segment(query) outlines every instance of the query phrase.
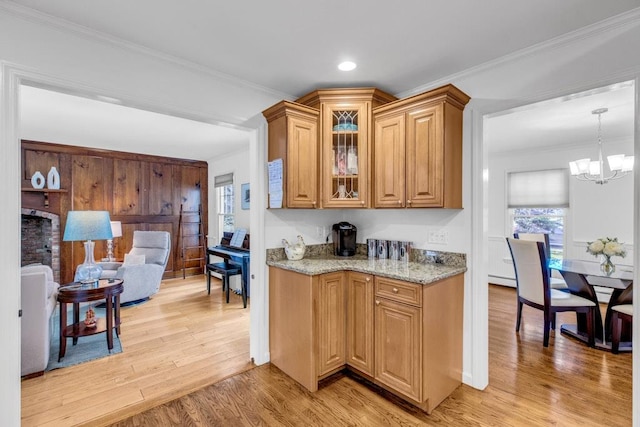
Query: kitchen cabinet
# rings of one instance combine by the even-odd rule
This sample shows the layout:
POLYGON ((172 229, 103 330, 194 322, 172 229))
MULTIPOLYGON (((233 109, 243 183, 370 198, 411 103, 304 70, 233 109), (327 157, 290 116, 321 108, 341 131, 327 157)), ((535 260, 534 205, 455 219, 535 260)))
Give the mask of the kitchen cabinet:
POLYGON ((461 384, 462 362, 463 274, 457 275, 424 285, 357 272, 337 272, 311 276, 271 266, 269 270, 270 306, 270 354, 272 363, 312 392, 317 390, 319 380, 345 368, 352 370, 429 413, 461 384))
POLYGON ((345 293, 345 278, 342 272, 319 275, 317 283, 317 295, 314 299, 317 301, 318 311, 315 321, 317 329, 318 349, 318 377, 341 369, 345 363, 345 293))
POLYGON ((321 208, 365 208, 371 206, 370 197, 371 167, 370 147, 372 140, 371 114, 372 108, 396 100, 393 96, 374 88, 350 88, 346 89, 323 89, 317 90, 300 98, 296 102, 318 109, 320 113, 320 182, 321 208))
POLYGON ((386 104, 373 110, 374 118, 373 174, 374 178, 373 206, 377 208, 393 208, 404 207, 425 208, 429 207, 450 208, 462 208, 462 116, 464 107, 470 98, 452 84, 412 97, 386 104))
POLYGON ((342 369, 345 363, 345 298, 344 273, 340 272, 311 276, 277 268, 269 268, 270 332, 270 350, 271 362, 310 391, 317 391, 318 380, 342 369))
POLYGON ((373 276, 368 274, 353 272, 347 272, 347 320, 346 327, 347 339, 346 364, 371 377, 374 377, 374 336, 373 332, 374 324, 374 297, 373 276))
POLYGON ((283 163, 282 172, 283 191, 282 198, 282 208, 318 208, 318 122, 319 110, 291 102, 283 101, 262 112, 268 123, 268 162, 281 158, 283 163))

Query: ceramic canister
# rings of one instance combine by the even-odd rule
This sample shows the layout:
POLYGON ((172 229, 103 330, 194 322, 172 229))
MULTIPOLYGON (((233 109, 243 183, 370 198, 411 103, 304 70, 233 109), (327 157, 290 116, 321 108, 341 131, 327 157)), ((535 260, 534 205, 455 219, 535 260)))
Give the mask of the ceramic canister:
POLYGON ((398 258, 399 260, 408 262, 410 258, 410 254, 412 245, 412 242, 406 241, 399 241, 398 244, 398 258))
POLYGON ((384 240, 381 239, 377 240, 377 255, 379 259, 387 259, 387 255, 388 249, 387 244, 387 240, 384 240))
POLYGON ((377 243, 376 239, 367 239, 367 254, 368 258, 375 258, 377 254, 377 243))
POLYGON ((388 259, 393 260, 398 260, 399 253, 398 246, 398 241, 394 240, 389 240, 387 243, 387 249, 388 247, 387 253, 388 259))

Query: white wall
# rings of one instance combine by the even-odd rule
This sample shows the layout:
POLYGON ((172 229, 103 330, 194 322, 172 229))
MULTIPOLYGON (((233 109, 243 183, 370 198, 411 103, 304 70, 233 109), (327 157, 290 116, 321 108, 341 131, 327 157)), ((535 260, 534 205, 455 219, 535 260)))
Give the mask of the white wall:
MULTIPOLYGON (((565 227, 565 258, 597 261, 598 259, 586 252, 586 242, 601 237, 618 237, 619 241, 625 243, 628 253, 625 258, 614 258, 614 264, 633 265, 633 176, 629 175, 602 185, 570 178, 570 207, 567 211, 565 227)), ((561 168, 568 168, 568 162, 575 159, 593 156, 597 147, 595 142, 590 145, 560 149, 534 150, 512 153, 493 154, 489 158, 489 211, 488 215, 489 233, 489 275, 504 278, 514 279, 515 277, 505 237, 512 233, 506 198, 507 172, 561 168)), ((606 143, 606 153, 633 153, 633 140, 606 143)))
POLYGON ((208 160, 209 216, 208 244, 210 245, 219 243, 222 233, 218 228, 218 202, 214 185, 215 176, 222 175, 229 173, 234 173, 234 193, 235 197, 234 204, 235 213, 234 218, 235 228, 245 228, 250 234, 250 210, 241 210, 241 185, 250 181, 249 147, 247 149, 231 153, 227 155, 208 160))

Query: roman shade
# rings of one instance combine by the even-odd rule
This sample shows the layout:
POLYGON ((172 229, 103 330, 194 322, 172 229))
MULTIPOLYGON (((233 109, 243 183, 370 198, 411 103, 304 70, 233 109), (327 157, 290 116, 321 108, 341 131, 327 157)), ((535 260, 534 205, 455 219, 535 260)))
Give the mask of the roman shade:
POLYGON ((508 208, 539 208, 548 207, 565 208, 569 207, 569 176, 568 169, 550 169, 536 171, 514 172, 508 173, 507 185, 508 196, 507 194, 508 208))
POLYGON ((228 173, 227 174, 219 175, 214 177, 214 187, 216 188, 225 186, 233 184, 234 173, 228 173))

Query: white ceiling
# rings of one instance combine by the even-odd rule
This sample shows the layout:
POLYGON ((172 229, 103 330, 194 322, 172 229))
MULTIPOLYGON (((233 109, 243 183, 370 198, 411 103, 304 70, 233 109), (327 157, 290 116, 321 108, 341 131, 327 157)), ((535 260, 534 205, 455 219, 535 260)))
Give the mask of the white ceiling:
MULTIPOLYGON (((228 1, 112 0, 108 2, 64 0, 16 0, 12 2, 0 0, 17 8, 33 8, 39 16, 82 26, 87 34, 104 35, 209 69, 225 78, 296 97, 319 87, 374 86, 394 94, 399 94, 444 77, 450 76, 639 7, 640 0, 619 0, 612 2, 597 0, 538 0, 534 2, 515 2, 511 0, 405 0, 399 3, 377 0, 325 0, 318 2, 301 2, 293 0, 274 0, 267 2, 243 0, 228 1), (356 70, 348 73, 337 71, 336 64, 347 58, 358 63, 356 70)), ((71 112, 71 97, 64 98, 70 112, 66 116, 56 95, 37 90, 25 90, 22 113, 24 138, 51 141, 46 133, 85 145, 94 137, 96 146, 109 142, 109 148, 128 147, 130 151, 157 150, 159 154, 177 157, 208 158, 236 149, 248 139, 242 131, 210 125, 210 134, 199 123, 193 122, 194 134, 187 130, 188 121, 166 118, 168 129, 160 131, 161 124, 150 113, 136 114, 117 105, 80 100, 81 117, 71 112), (84 124, 84 131, 74 130, 74 135, 64 136, 61 124, 84 124), (92 105, 101 108, 101 112, 89 114, 92 105), (179 140, 171 130, 180 127, 179 140)), ((592 117, 586 114, 590 133, 593 129, 592 117)), ((555 121, 537 117, 548 126, 555 121)), ((59 139, 51 142, 72 143, 59 139)))

